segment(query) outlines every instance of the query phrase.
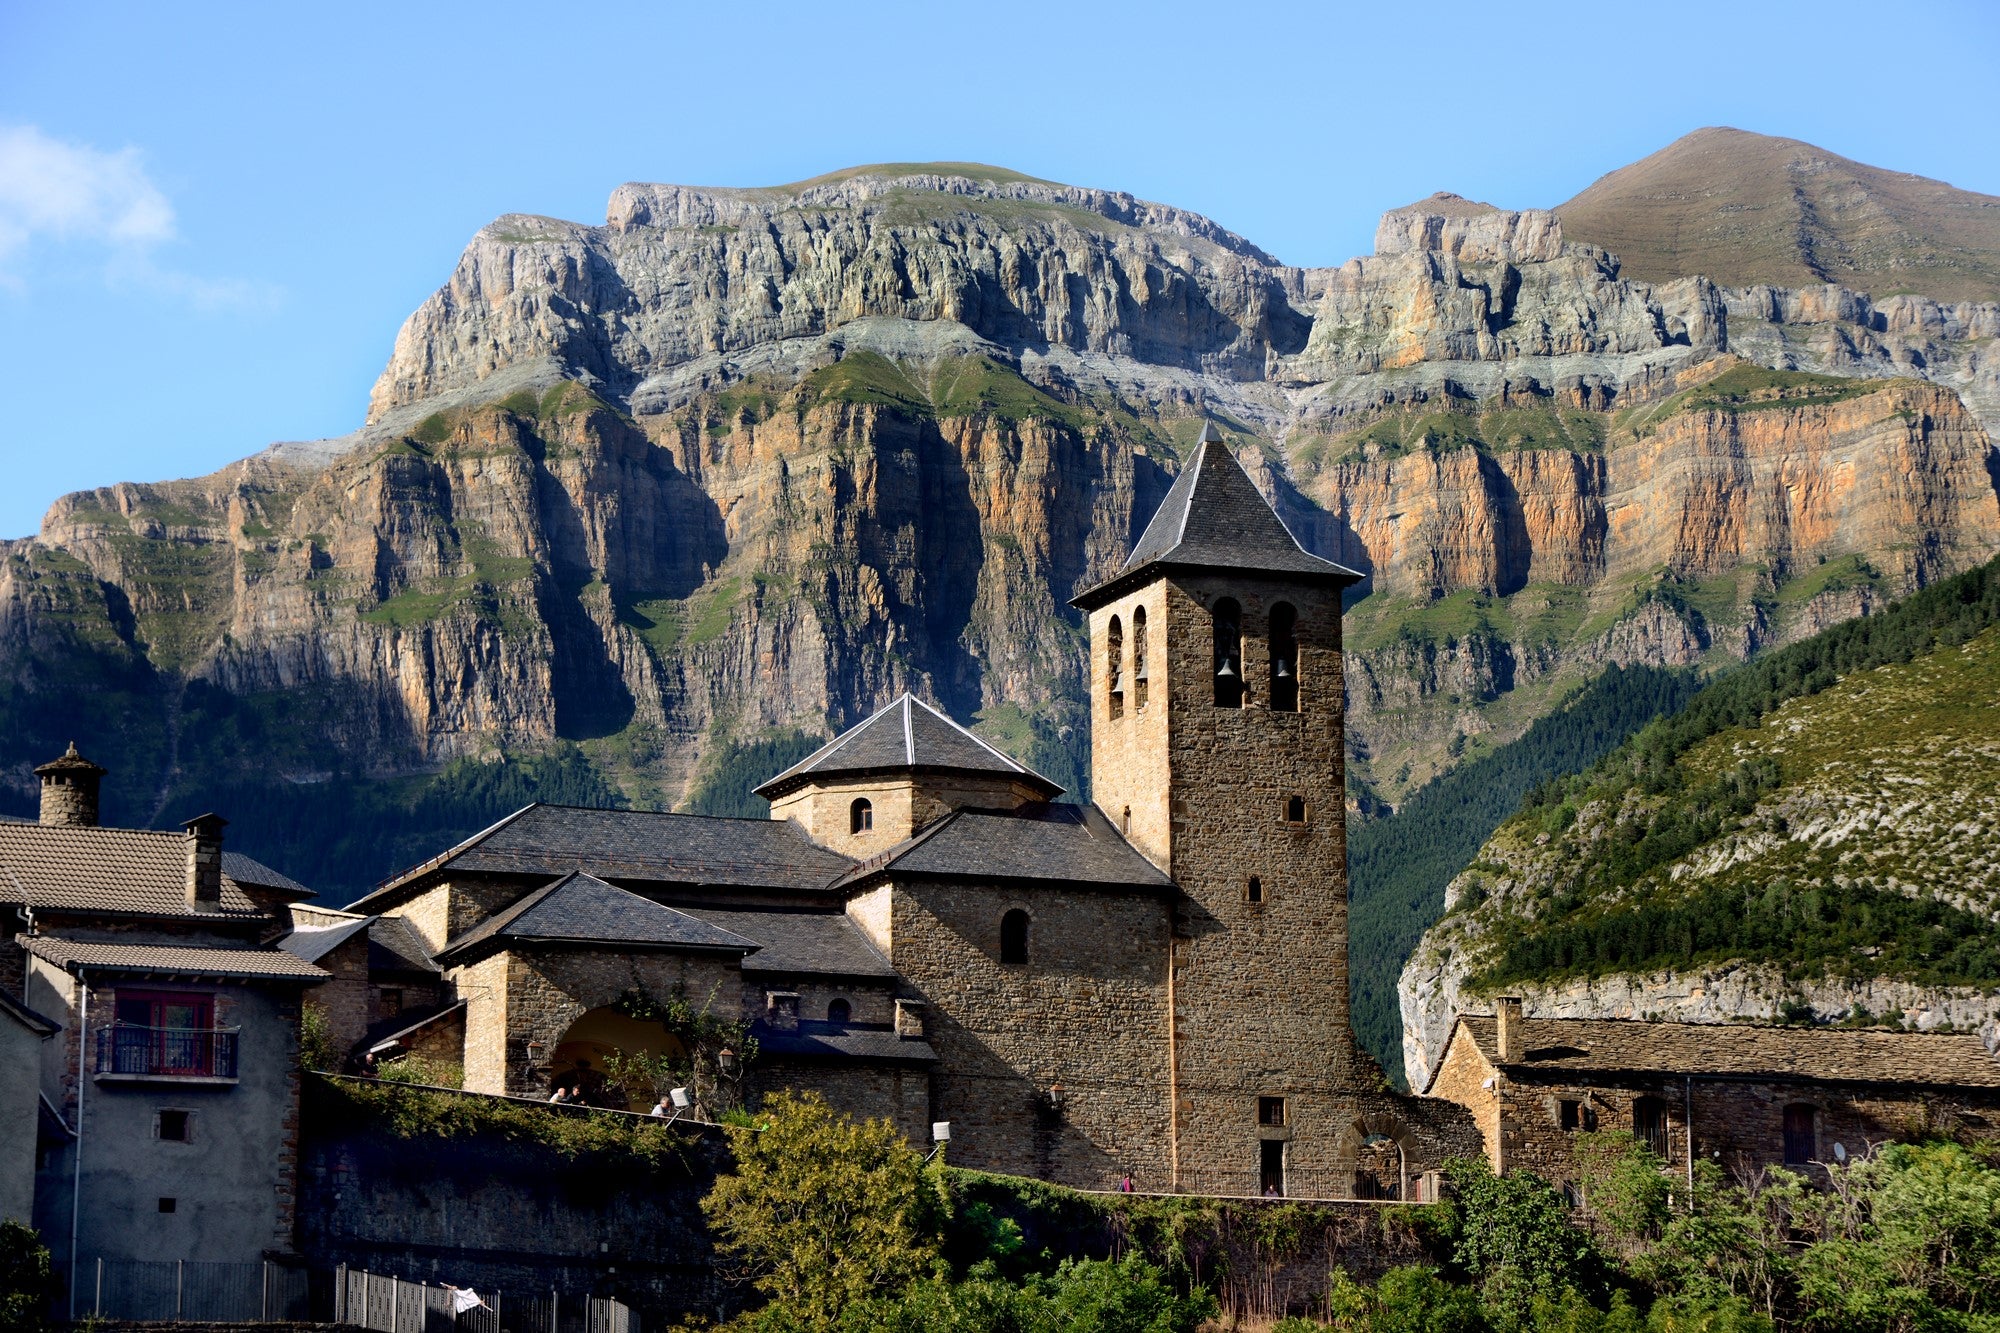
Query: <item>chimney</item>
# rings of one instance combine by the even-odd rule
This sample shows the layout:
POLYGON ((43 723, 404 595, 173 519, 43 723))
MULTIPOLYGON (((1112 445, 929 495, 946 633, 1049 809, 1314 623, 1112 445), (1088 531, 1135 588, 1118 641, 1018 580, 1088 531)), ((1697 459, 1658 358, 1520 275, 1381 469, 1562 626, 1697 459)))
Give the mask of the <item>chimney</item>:
POLYGON ((186 865, 185 893, 188 910, 195 912, 214 912, 220 909, 221 889, 222 831, 227 821, 214 813, 205 813, 183 824, 186 865))
POLYGON ((99 794, 101 779, 106 770, 81 756, 72 740, 64 755, 33 770, 41 782, 39 823, 45 826, 95 827, 99 824, 100 814, 99 794))
POLYGON ((1501 1063, 1519 1063, 1523 1057, 1523 1030, 1522 1000, 1518 997, 1498 997, 1496 1001, 1497 1033, 1497 1056, 1501 1063))

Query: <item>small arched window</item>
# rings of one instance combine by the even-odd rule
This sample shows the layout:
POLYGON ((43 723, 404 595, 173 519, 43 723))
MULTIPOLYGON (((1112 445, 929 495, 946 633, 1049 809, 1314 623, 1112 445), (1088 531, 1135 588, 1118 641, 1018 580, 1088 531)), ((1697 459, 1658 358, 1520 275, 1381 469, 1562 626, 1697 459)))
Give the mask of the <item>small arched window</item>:
POLYGON ((1270 659, 1269 706, 1274 711, 1296 712, 1299 708, 1298 646, 1296 637, 1297 613, 1290 604, 1281 602, 1273 606, 1270 617, 1270 659))
POLYGON ((1142 607, 1135 607, 1132 614, 1133 652, 1133 687, 1135 711, 1144 711, 1148 701, 1147 631, 1146 610, 1142 607))
POLYGON ((846 998, 835 998, 828 1004, 827 1017, 829 1022, 839 1024, 847 1024, 851 1019, 851 1004, 846 998))
POLYGON ((1110 619, 1106 636, 1108 709, 1111 719, 1122 718, 1124 710, 1124 700, 1122 670, 1124 640, 1121 620, 1115 613, 1110 619))
POLYGON ((1239 604, 1233 599, 1225 598, 1217 602, 1213 610, 1213 654, 1214 702, 1217 707, 1238 708, 1243 706, 1244 688, 1241 653, 1241 612, 1239 604))
POLYGON ((1252 875, 1246 878, 1244 885, 1244 897, 1246 902, 1255 905, 1261 905, 1264 901, 1264 887, 1260 876, 1252 875))
POLYGON ((850 809, 850 833, 857 834, 872 831, 872 804, 867 798, 857 798, 852 803, 850 809))
POLYGON ((1001 960, 1003 964, 1025 965, 1028 961, 1030 917, 1024 909, 1014 909, 1006 912, 1001 921, 1000 932, 1000 944, 1001 960))
POLYGON ((1120 833, 1129 836, 1131 825, 1131 809, 1129 805, 1123 808, 1121 820, 1120 833))
POLYGON ((1285 808, 1285 819, 1288 823, 1297 824, 1303 824, 1307 822, 1307 808, 1305 800, 1302 795, 1295 794, 1288 797, 1285 808))
POLYGON ((1808 1165, 1817 1159, 1816 1124, 1816 1108, 1808 1104, 1790 1104, 1783 1109, 1782 1131, 1784 1163, 1789 1166, 1808 1165))

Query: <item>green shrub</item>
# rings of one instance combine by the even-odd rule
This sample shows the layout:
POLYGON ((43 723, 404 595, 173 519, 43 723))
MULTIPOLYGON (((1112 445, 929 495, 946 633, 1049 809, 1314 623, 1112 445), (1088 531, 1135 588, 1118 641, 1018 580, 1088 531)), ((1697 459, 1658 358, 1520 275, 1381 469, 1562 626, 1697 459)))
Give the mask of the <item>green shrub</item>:
POLYGON ((440 1088, 458 1089, 463 1087, 463 1067, 460 1062, 435 1059, 412 1053, 405 1055, 380 1065, 377 1077, 384 1081, 440 1088))
POLYGON ((56 1295, 56 1284, 50 1253, 35 1230, 19 1221, 0 1221, 0 1333, 34 1333, 44 1327, 47 1308, 56 1295))

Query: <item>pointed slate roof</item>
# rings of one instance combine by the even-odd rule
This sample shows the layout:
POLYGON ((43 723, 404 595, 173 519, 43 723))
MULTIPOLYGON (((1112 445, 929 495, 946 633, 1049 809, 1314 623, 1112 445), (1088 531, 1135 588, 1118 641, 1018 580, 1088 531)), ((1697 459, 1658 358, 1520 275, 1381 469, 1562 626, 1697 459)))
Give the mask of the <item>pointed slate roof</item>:
POLYGON ((909 770, 968 772, 1016 778, 1052 797, 1061 794, 1063 788, 1009 757, 929 705, 906 693, 790 768, 755 789, 758 794, 773 799, 817 779, 831 776, 909 770))
POLYGON ((572 872, 536 891, 448 943, 437 957, 457 962, 480 945, 501 946, 507 942, 588 943, 627 948, 659 948, 748 953, 760 947, 757 942, 580 872, 572 872))
POLYGON ((1205 422, 1198 445, 1116 576, 1072 599, 1072 605, 1088 610, 1145 581, 1159 568, 1227 569, 1346 584, 1360 581, 1362 575, 1304 550, 1240 465, 1213 424, 1205 422))

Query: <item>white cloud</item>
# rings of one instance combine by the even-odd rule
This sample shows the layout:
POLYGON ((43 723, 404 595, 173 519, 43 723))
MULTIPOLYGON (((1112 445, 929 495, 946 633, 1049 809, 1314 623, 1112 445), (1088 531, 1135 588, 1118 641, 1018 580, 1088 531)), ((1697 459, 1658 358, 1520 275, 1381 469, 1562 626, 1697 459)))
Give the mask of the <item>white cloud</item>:
POLYGON ((135 286, 205 308, 270 305, 277 299, 276 290, 231 279, 202 278, 163 267, 153 258, 155 248, 177 239, 173 205, 147 174, 136 148, 109 151, 56 139, 31 126, 0 126, 0 285, 20 288, 24 283, 13 262, 40 240, 88 245, 105 251, 105 277, 114 286, 135 286))

